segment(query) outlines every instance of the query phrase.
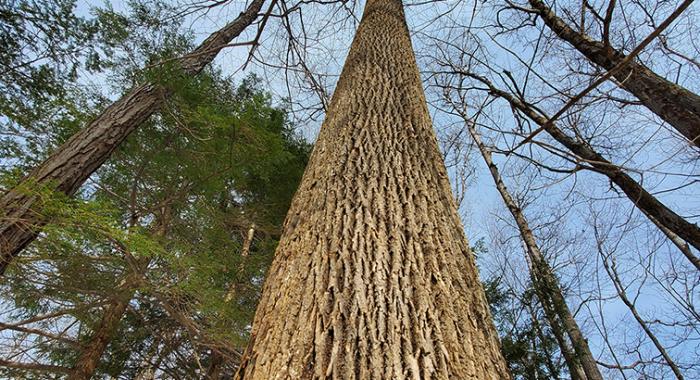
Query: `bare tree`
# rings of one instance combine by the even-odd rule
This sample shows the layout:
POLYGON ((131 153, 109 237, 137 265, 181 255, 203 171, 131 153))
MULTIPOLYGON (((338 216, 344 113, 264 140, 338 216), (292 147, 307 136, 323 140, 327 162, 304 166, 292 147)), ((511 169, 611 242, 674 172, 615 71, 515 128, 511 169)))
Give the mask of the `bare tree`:
POLYGON ((517 225, 526 248, 533 286, 547 317, 549 324, 553 328, 562 352, 566 359, 572 377, 582 379, 603 379, 597 367, 596 361, 583 334, 569 308, 564 297, 557 278, 551 267, 540 250, 539 246, 522 210, 508 190, 499 173, 497 165, 493 161, 491 152, 481 139, 474 122, 465 114, 458 109, 456 110, 463 118, 475 143, 478 147, 501 196, 517 225), (562 338, 561 329, 565 332, 571 341, 576 355, 569 353, 568 343, 562 338))
MULTIPOLYGON (((634 95, 649 109, 671 125, 694 146, 700 146, 700 96, 658 75, 641 63, 635 61, 633 55, 627 55, 611 46, 609 30, 616 4, 615 0, 609 2, 603 21, 603 41, 594 40, 583 32, 577 31, 560 18, 542 0, 529 0, 533 13, 537 14, 552 31, 570 44, 593 63, 607 70, 617 79, 620 86, 634 95)), ((693 0, 682 2, 674 14, 678 14, 691 5, 693 0)))

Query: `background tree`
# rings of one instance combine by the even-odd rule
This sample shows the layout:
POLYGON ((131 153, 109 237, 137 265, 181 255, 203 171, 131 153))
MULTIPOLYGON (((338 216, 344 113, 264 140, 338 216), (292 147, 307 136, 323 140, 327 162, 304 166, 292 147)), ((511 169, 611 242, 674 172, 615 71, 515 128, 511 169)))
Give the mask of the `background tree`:
MULTIPOLYGON (((475 5, 463 18, 452 17, 457 24, 427 37, 434 51, 426 53, 426 76, 433 85, 432 100, 450 134, 443 137, 449 146, 468 144, 466 127, 457 124, 465 119, 442 101, 447 97, 478 126, 519 205, 524 208, 536 239, 558 275, 571 309, 605 378, 661 377, 673 378, 694 376, 698 368, 687 354, 697 347, 694 295, 699 280, 695 263, 698 254, 689 237, 680 238, 647 212, 634 209, 644 206, 638 195, 627 197, 621 178, 642 189, 685 221, 691 229, 697 228, 696 203, 691 200, 697 181, 694 147, 678 143, 677 134, 616 83, 601 81, 609 76, 536 20, 528 3, 500 2, 475 5), (620 281, 606 273, 603 257, 612 260, 607 252, 613 252, 620 281), (633 295, 633 313, 615 287, 618 281, 633 295), (596 259, 600 239, 606 254, 596 259), (596 235, 595 228, 610 232, 596 235), (597 153, 595 158, 582 152, 597 153)), ((606 10, 611 5, 616 16, 610 22, 610 43, 632 53, 643 46, 637 58, 658 74, 695 92, 696 66, 678 64, 697 58, 697 49, 682 42, 697 15, 693 6, 679 14, 673 12, 685 5, 636 2, 556 2, 556 13, 579 32, 583 30, 596 38, 606 10), (662 31, 658 26, 673 17, 678 17, 662 31)), ((527 264, 512 253, 522 251, 508 209, 494 206, 493 218, 481 231, 492 245, 481 263, 488 276, 498 277, 519 295, 528 289, 527 264)))
MULTIPOLYGON (((25 177, 21 180, 20 187, 37 186, 49 186, 68 195, 73 195, 92 174, 99 167, 106 161, 117 146, 136 128, 153 114, 162 105, 163 99, 167 98, 170 90, 152 82, 147 81, 136 85, 117 101, 111 104, 78 132, 70 138, 25 177)), ((37 236, 43 223, 42 211, 34 208, 36 200, 11 187, 0 197, 0 205, 4 214, 0 223, 0 275, 16 255, 37 236)), ((231 40, 239 36, 257 17, 264 0, 255 0, 239 16, 211 35, 187 55, 171 59, 173 62, 171 75, 193 76, 202 71, 231 40)))
MULTIPOLYGON (((217 69, 210 69, 194 79, 171 75, 168 67, 143 73, 137 70, 140 59, 151 60, 189 48, 188 37, 178 32, 177 22, 159 24, 162 32, 136 28, 111 31, 124 34, 109 64, 116 85, 126 86, 142 77, 173 89, 172 95, 160 112, 124 143, 74 200, 53 193, 50 188, 27 188, 27 193, 38 198, 52 220, 38 242, 9 271, 3 284, 2 357, 3 376, 27 378, 113 376, 188 378, 232 374, 247 336, 262 279, 279 236, 280 225, 305 165, 310 146, 292 128, 284 108, 276 107, 253 75, 237 86, 217 69)), ((167 10, 154 5, 149 12, 139 6, 126 15, 105 9, 99 16, 123 26, 157 21, 167 10)), ((28 132, 22 134, 27 143, 42 147, 42 139, 59 142, 78 128, 81 122, 54 124, 48 137, 28 132)), ((26 163, 35 157, 27 151, 26 163)), ((13 181, 12 171, 3 180, 13 181)))
MULTIPOLYGON (((168 111, 130 138, 101 172, 93 194, 86 200, 51 199, 55 222, 47 225, 46 235, 8 274, 4 303, 9 307, 4 330, 15 332, 6 337, 3 350, 7 362, 50 365, 71 369, 82 356, 92 353, 98 372, 114 375, 137 372, 144 359, 137 347, 153 351, 147 362, 159 360, 156 372, 174 371, 178 377, 199 375, 214 355, 222 355, 224 370, 231 371, 248 333, 247 329, 259 292, 259 285, 277 241, 282 220, 305 163, 308 148, 287 125, 284 110, 273 108, 252 77, 236 90, 225 80, 209 73, 193 83, 180 83, 168 111), (24 333, 10 327, 16 325, 49 332, 42 335, 24 333), (26 351, 11 348, 24 345, 33 354, 26 357, 26 351), (44 341, 41 337, 61 335, 65 338, 44 341), (252 242, 248 241, 250 225, 255 225, 252 242)), ((93 371, 89 369, 71 378, 89 378, 93 371)))

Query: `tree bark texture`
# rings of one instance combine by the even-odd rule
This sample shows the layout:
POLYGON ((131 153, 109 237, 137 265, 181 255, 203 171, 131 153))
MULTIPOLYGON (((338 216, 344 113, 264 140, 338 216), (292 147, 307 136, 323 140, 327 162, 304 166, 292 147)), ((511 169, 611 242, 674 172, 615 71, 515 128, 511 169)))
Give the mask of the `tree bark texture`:
POLYGON ((530 265, 530 277, 537 296, 545 311, 545 315, 554 331, 559 345, 563 354, 568 351, 567 343, 556 332, 560 325, 569 337, 576 356, 564 355, 572 377, 576 374, 577 378, 592 380, 603 380, 595 359, 581 330, 567 304, 555 273, 542 253, 523 211, 511 195, 501 177, 497 166, 494 162, 490 151, 482 141, 473 123, 467 121, 469 130, 482 155, 499 192, 503 200, 514 219, 526 248, 527 257, 530 265), (580 372, 581 368, 585 374, 584 378, 580 372))
MULTIPOLYGON (((668 123, 695 146, 700 146, 700 96, 679 85, 672 82, 658 75, 644 65, 633 60, 613 75, 618 81, 620 86, 635 96, 649 109, 668 123)), ((530 4, 548 27, 561 38, 566 41, 593 63, 607 70, 611 69, 625 59, 625 54, 600 41, 593 40, 588 36, 575 30, 559 17, 541 0, 529 0, 530 4)))
MULTIPOLYGON (((37 196, 16 189, 26 186, 47 185, 68 195, 73 195, 92 174, 96 170, 108 159, 111 154, 129 135, 133 131, 159 109, 169 94, 167 89, 155 84, 147 83, 135 87, 107 108, 85 128, 74 135, 28 175, 21 182, 17 187, 6 192, 0 199, 0 276, 15 256, 35 238, 46 221, 39 210, 34 209, 38 203, 37 196)), ((208 37, 202 44, 191 53, 178 61, 186 75, 196 75, 225 47, 227 43, 241 34, 257 17, 264 0, 255 0, 236 19, 208 37)))
POLYGON ((254 321, 251 341, 235 378, 247 380, 298 379, 510 379, 477 271, 460 221, 428 111, 400 0, 368 0, 357 32, 311 158, 284 225, 283 234, 267 278, 254 321))

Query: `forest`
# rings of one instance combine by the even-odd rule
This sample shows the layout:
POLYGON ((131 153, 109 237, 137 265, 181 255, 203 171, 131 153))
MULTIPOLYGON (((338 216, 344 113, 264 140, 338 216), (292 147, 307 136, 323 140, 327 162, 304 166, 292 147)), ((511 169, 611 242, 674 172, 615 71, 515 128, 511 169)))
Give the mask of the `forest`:
POLYGON ((689 0, 0 0, 0 261, 0 379, 238 379, 462 379, 507 380, 700 379, 700 181, 700 8, 689 0))

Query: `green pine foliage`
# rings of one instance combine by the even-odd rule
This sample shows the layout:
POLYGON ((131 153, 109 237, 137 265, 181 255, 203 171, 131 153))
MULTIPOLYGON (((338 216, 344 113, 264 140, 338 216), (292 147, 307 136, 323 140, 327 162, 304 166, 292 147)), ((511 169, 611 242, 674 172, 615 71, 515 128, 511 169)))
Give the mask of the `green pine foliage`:
MULTIPOLYGON (((45 189, 26 188, 42 199, 40 212, 50 216, 51 222, 43 229, 42 238, 33 244, 9 270, 3 283, 4 302, 14 307, 13 321, 69 309, 63 319, 74 325, 69 335, 82 342, 88 342, 100 320, 101 303, 108 302, 119 285, 134 269, 134 262, 149 262, 140 282, 134 289, 131 310, 123 319, 117 339, 111 342, 102 371, 113 376, 128 370, 135 371, 140 362, 132 355, 136 347, 146 347, 170 333, 161 329, 167 325, 196 341, 179 342, 178 350, 199 351, 205 357, 212 347, 228 352, 240 351, 245 344, 265 271, 270 262, 280 234, 281 225, 308 158, 310 146, 294 132, 283 109, 275 108, 255 77, 249 77, 238 87, 214 71, 189 81, 180 76, 169 87, 175 94, 165 109, 130 137, 84 189, 79 199, 69 199, 45 189), (242 255, 242 248, 252 226, 255 232, 249 253, 242 255), (195 328, 183 328, 177 318, 186 318, 195 328)), ((69 344, 34 342, 36 353, 51 363, 71 367, 79 352, 69 344)), ((170 364, 186 376, 188 371, 197 372, 195 362, 170 364)))
MULTIPOLYGON (((502 353, 514 378, 518 380, 558 379, 566 378, 566 368, 560 357, 558 345, 542 313, 534 292, 531 288, 521 291, 508 287, 500 276, 492 276, 482 282, 493 319, 500 337, 502 353)), ((472 247, 472 251, 477 258, 488 254, 488 249, 486 243, 483 239, 478 239, 472 247)))
MULTIPOLYGON (((254 74, 237 83, 212 67, 195 78, 182 75, 172 59, 192 49, 192 37, 180 32, 179 22, 164 3, 132 1, 126 14, 106 7, 78 17, 74 0, 55 2, 26 0, 13 5, 2 3, 2 22, 12 15, 10 33, 0 38, 23 38, 25 15, 42 11, 41 28, 53 31, 44 37, 60 56, 47 59, 48 66, 28 65, 35 80, 15 83, 3 76, 1 85, 15 89, 0 100, 1 117, 0 190, 13 187, 28 169, 87 123, 108 101, 104 94, 75 84, 98 70, 118 94, 146 80, 160 84, 172 94, 163 109, 128 138, 73 199, 30 183, 19 189, 41 199, 35 211, 50 217, 38 240, 31 244, 0 279, 0 323, 13 324, 38 319, 23 326, 44 333, 37 334, 10 328, 0 328, 0 359, 72 368, 82 348, 91 341, 107 306, 120 296, 131 300, 103 356, 95 378, 133 377, 148 367, 158 367, 162 376, 173 378, 199 378, 218 357, 224 357, 224 373, 231 372, 248 338, 253 313, 281 231, 283 221, 310 154, 310 145, 297 134, 284 108, 276 105, 254 74), (255 231, 247 252, 243 252, 251 227, 255 231), (13 16, 11 12, 24 12, 24 16, 13 16)), ((25 370, 0 367, 0 378, 46 379, 63 377, 60 372, 25 370)), ((3 68, 29 61, 29 56, 9 56, 9 52, 0 52, 3 68)))

